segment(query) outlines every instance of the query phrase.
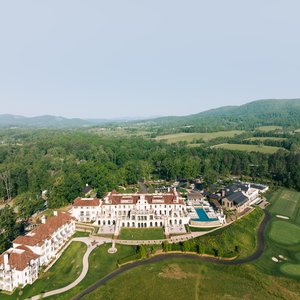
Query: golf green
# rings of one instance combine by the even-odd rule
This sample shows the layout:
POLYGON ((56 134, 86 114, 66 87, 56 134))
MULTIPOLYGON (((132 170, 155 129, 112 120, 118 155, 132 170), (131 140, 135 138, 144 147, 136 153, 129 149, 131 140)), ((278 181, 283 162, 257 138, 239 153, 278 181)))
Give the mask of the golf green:
POLYGON ((272 225, 271 230, 269 235, 272 240, 281 244, 288 245, 292 245, 300 243, 300 227, 296 225, 290 223, 286 221, 276 221, 272 223, 272 225))
POLYGON ((300 277, 300 264, 295 264, 285 263, 287 264, 283 264, 280 268, 280 269, 284 274, 294 276, 300 277))

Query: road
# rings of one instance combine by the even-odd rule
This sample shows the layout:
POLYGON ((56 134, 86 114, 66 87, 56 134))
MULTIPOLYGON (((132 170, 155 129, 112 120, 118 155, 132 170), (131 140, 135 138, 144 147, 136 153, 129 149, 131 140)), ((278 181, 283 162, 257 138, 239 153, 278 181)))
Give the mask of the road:
POLYGON ((151 258, 134 262, 123 266, 99 280, 76 296, 71 299, 74 300, 78 300, 94 291, 96 289, 104 284, 116 276, 136 267, 165 260, 176 257, 179 258, 184 258, 216 263, 224 265, 239 265, 243 264, 250 263, 256 260, 261 256, 265 249, 265 241, 264 234, 266 226, 269 220, 270 220, 270 216, 268 212, 264 211, 265 215, 263 220, 258 230, 257 235, 257 248, 253 254, 245 258, 234 260, 223 260, 215 258, 208 257, 204 257, 193 254, 181 253, 169 253, 151 257, 151 258))

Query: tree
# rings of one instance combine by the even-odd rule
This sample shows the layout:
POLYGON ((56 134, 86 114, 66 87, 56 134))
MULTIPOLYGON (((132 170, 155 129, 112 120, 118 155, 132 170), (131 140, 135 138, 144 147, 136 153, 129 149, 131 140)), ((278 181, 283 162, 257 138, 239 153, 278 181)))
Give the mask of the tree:
POLYGON ((11 189, 12 191, 11 182, 11 175, 9 170, 6 170, 0 173, 0 178, 2 181, 4 185, 6 193, 6 198, 9 202, 11 199, 11 189))

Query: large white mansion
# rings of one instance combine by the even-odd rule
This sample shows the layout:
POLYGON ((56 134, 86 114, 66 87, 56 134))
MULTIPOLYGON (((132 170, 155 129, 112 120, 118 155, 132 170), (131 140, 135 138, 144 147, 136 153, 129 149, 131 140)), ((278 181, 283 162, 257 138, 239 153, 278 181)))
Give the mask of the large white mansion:
POLYGON ((162 227, 177 226, 186 224, 189 222, 188 211, 181 195, 175 189, 173 190, 162 194, 120 194, 115 191, 109 192, 103 199, 83 198, 77 198, 73 205, 72 214, 78 221, 85 222, 92 222, 98 226, 115 226, 116 232, 118 232, 121 227, 144 228, 153 227, 162 227))
POLYGON ((43 216, 41 224, 36 227, 36 228, 26 235, 17 237, 13 242, 13 247, 6 251, 0 255, 0 290, 11 291, 18 287, 23 287, 28 284, 32 284, 38 277, 39 267, 46 265, 56 256, 59 251, 75 231, 75 220, 67 213, 59 213, 55 212, 53 216, 47 219, 43 216))

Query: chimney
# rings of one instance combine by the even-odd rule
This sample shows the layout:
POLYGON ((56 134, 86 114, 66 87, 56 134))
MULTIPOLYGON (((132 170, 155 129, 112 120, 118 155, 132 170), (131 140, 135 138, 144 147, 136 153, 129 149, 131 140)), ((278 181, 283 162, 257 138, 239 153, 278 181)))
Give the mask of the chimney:
POLYGON ((54 216, 58 216, 58 212, 56 211, 53 212, 54 216))
POLYGON ((9 269, 9 254, 8 253, 4 253, 3 255, 4 261, 4 269, 7 270, 9 269))
POLYGON ((46 218, 44 214, 41 218, 41 223, 44 224, 46 223, 46 218))

